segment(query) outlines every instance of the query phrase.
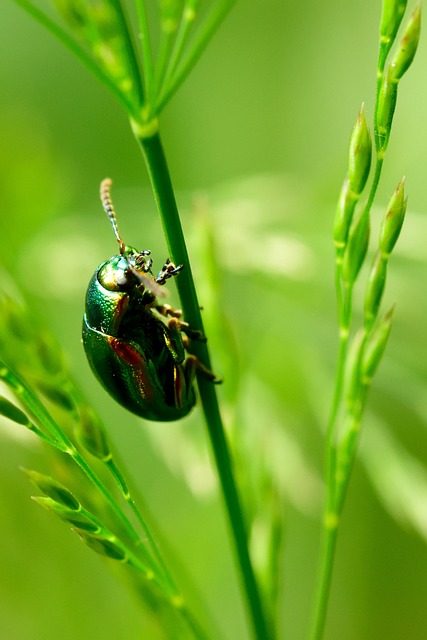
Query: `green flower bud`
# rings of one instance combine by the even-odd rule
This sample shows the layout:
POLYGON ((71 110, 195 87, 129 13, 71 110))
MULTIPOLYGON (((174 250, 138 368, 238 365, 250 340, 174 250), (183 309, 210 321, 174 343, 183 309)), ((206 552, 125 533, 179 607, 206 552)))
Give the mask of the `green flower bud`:
POLYGON ((351 191, 360 196, 365 186, 370 170, 372 146, 371 139, 367 124, 365 115, 364 104, 362 103, 355 126, 354 126, 350 141, 349 156, 349 181, 351 191))
POLYGON ((383 0, 382 11, 380 26, 380 37, 382 42, 387 43, 391 47, 403 18, 407 4, 407 0, 383 0))
POLYGON ((365 312, 365 316, 368 326, 370 326, 373 320, 377 316, 385 286, 387 269, 387 258, 384 258, 379 251, 375 258, 370 272, 366 291, 364 308, 365 312))
POLYGON ((16 423, 29 427, 32 425, 25 413, 6 398, 0 395, 0 414, 16 423))
POLYGON ((33 470, 22 469, 23 472, 36 487, 51 499, 63 506, 72 511, 79 511, 81 507, 80 503, 70 491, 60 483, 50 477, 33 470))
POLYGON ((391 78, 394 82, 398 82, 402 77, 412 63, 418 46, 420 33, 421 17, 421 5, 417 4, 412 13, 406 26, 400 45, 392 57, 390 64, 390 74, 391 78))
POLYGON ((385 152, 387 148, 390 136, 392 122, 396 105, 397 95, 397 83, 390 78, 390 68, 382 82, 378 98, 376 118, 376 126, 375 137, 377 150, 385 152))
POLYGON ((355 281, 365 258, 368 246, 370 230, 369 217, 363 210, 351 227, 344 255, 343 264, 343 275, 345 282, 349 285, 353 284, 355 281))
POLYGON ((107 557, 121 561, 127 561, 127 557, 124 551, 114 540, 108 539, 102 536, 83 533, 77 531, 78 534, 83 541, 92 549, 96 552, 107 557))
POLYGON ((355 208, 358 198, 358 196, 351 191, 348 176, 344 182, 341 192, 335 215, 334 228, 334 241, 337 248, 344 248, 346 243, 355 208))
POLYGON ((361 373, 366 384, 369 384, 379 364, 384 353, 385 349, 391 329, 394 308, 391 308, 380 321, 375 330, 370 337, 365 350, 361 365, 361 373))
POLYGON ((88 407, 80 407, 80 419, 76 429, 76 436, 81 444, 90 454, 99 459, 106 461, 111 458, 111 453, 106 433, 102 425, 94 412, 88 407))
POLYGON ((379 245, 381 253, 386 257, 390 255, 396 243, 403 225, 406 211, 407 199, 405 199, 404 188, 405 179, 402 178, 389 202, 385 215, 383 219, 380 231, 379 245))

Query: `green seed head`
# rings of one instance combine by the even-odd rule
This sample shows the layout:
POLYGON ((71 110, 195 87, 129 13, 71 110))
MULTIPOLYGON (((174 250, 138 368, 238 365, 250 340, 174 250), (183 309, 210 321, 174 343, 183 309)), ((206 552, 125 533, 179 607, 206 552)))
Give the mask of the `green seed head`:
POLYGON ((27 416, 22 411, 6 398, 0 395, 0 414, 16 423, 29 427, 31 424, 27 416))
POLYGON ((392 57, 390 64, 390 73, 391 79, 395 82, 399 81, 412 63, 418 46, 420 33, 421 17, 421 6, 417 4, 409 19, 399 46, 392 57))
POLYGON ((50 477, 33 470, 22 469, 22 470, 32 483, 41 491, 52 500, 68 509, 72 511, 78 511, 81 507, 80 503, 69 490, 60 483, 50 477))
POLYGON ((380 232, 379 246, 381 252, 384 256, 388 256, 393 250, 402 228, 405 216, 407 203, 404 192, 404 184, 405 180, 403 177, 389 202, 382 224, 380 232))
POLYGON ((392 122, 396 104, 397 96, 397 82, 391 78, 389 66, 389 70, 382 82, 379 94, 376 118, 376 129, 375 133, 376 139, 376 146, 378 151, 386 152, 390 136, 392 122))
POLYGON ((364 104, 362 103, 355 126, 351 136, 349 154, 349 181, 351 191, 360 196, 365 186, 370 170, 372 146, 371 139, 367 124, 365 115, 364 104))
POLYGON ((374 331, 371 336, 366 347, 361 367, 361 372, 366 383, 369 383, 373 376, 379 364, 384 353, 385 349, 391 329, 394 308, 391 308, 383 317, 374 331))
POLYGON ((362 349, 363 349, 364 334, 362 330, 359 330, 355 335, 350 347, 347 364, 346 377, 346 402, 347 408, 350 412, 358 397, 360 389, 360 373, 362 349))
POLYGON ((373 321, 377 316, 385 286, 387 269, 387 260, 378 252, 374 260, 369 276, 365 298, 365 317, 369 327, 373 321))
POLYGON ((358 198, 358 196, 351 191, 348 176, 344 182, 337 207, 335 216, 334 227, 334 241, 337 248, 344 248, 346 243, 355 208, 358 198))
POLYGON ((95 535, 84 533, 77 531, 78 534, 85 543, 96 552, 107 557, 121 561, 126 561, 127 559, 125 552, 114 540, 108 539, 100 535, 95 535))
POLYGON ((343 273, 344 279, 347 285, 352 285, 355 281, 365 258, 368 246, 370 229, 369 217, 363 210, 351 227, 349 236, 344 255, 343 266, 343 273))
POLYGON ((395 38, 405 12, 407 4, 407 0, 383 0, 382 11, 380 26, 380 37, 382 42, 388 43, 392 44, 395 38))
POLYGON ((43 497, 37 496, 32 498, 35 502, 47 510, 53 512, 73 527, 84 532, 97 533, 100 529, 99 525, 94 521, 88 512, 84 511, 76 511, 68 508, 49 497, 43 497))
POLYGON ((76 428, 76 436, 81 444, 91 455, 104 461, 112 457, 106 433, 95 413, 88 407, 81 407, 80 412, 80 420, 76 428))

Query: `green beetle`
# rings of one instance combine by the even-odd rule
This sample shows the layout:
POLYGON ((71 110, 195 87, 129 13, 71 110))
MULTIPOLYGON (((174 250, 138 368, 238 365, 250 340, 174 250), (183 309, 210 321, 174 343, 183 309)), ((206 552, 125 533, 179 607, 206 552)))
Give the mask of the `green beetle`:
POLYGON ((120 236, 110 195, 111 179, 105 179, 101 184, 101 202, 110 220, 121 252, 100 265, 95 272, 88 286, 82 334, 85 351, 90 365, 95 375, 111 396, 131 412, 150 420, 163 421, 176 420, 188 414, 194 405, 196 400, 193 382, 196 370, 200 370, 211 382, 219 382, 212 372, 206 369, 195 356, 187 355, 185 351, 189 338, 200 338, 200 332, 190 330, 187 324, 180 319, 182 313, 167 305, 159 305, 156 298, 164 295, 161 285, 181 271, 183 265, 176 266, 168 259, 156 278, 151 273, 152 262, 149 250, 139 251, 125 244, 120 236), (167 323, 162 318, 170 317, 167 323))

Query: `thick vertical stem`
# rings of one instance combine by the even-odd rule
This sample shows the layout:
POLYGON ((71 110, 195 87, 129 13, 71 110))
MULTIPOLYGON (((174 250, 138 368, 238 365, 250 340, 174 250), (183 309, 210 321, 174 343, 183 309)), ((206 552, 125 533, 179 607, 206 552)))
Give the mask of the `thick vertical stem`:
MULTIPOLYGON (((251 618, 254 636, 258 640, 266 640, 270 637, 259 591, 248 550, 248 538, 241 505, 234 477, 231 459, 219 409, 215 388, 212 383, 199 376, 198 381, 200 396, 230 524, 249 612, 251 618)), ((203 331, 203 325, 186 247, 169 172, 161 141, 158 132, 149 137, 137 137, 144 155, 159 212, 172 259, 177 264, 185 264, 184 268, 176 282, 186 320, 192 327, 203 331)), ((193 342, 191 350, 207 368, 212 369, 206 344, 202 342, 193 342)))

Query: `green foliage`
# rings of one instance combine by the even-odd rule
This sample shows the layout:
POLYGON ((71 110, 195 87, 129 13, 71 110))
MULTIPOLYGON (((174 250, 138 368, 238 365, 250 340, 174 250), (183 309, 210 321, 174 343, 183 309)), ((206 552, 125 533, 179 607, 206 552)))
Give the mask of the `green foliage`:
MULTIPOLYGON (((304 442, 304 425, 320 423, 327 352, 317 354, 313 324, 324 325, 310 306, 317 289, 324 295, 320 278, 304 301, 304 282, 288 285, 285 312, 278 305, 276 292, 285 276, 281 259, 295 250, 298 278, 310 262, 311 253, 288 236, 283 246, 267 228, 254 225, 254 198, 249 180, 238 195, 229 191, 220 204, 226 213, 215 218, 215 203, 194 205, 194 227, 199 226, 195 264, 205 272, 199 279, 207 335, 226 383, 221 391, 229 430, 225 435, 214 390, 200 380, 200 393, 238 558, 238 569, 247 603, 247 618, 257 640, 277 639, 281 634, 280 607, 284 588, 292 597, 289 573, 283 581, 282 552, 287 539, 285 507, 309 518, 316 508, 321 486, 304 442), (221 283, 221 272, 237 280, 241 328, 248 331, 248 349, 242 349, 236 321, 229 323, 225 303, 229 282, 221 283), (288 336, 300 326, 298 349, 292 352, 294 340, 288 336), (223 241, 225 232, 234 239, 231 245, 223 241), (310 375, 318 380, 310 390, 310 375)), ((135 501, 128 477, 117 457, 111 425, 105 426, 70 374, 64 354, 53 337, 40 328, 16 292, 1 297, 0 377, 8 391, 0 399, 0 414, 31 432, 30 437, 46 445, 48 466, 55 478, 37 471, 24 471, 42 494, 33 500, 67 524, 89 548, 107 559, 114 570, 121 570, 155 618, 162 638, 220 638, 213 628, 202 629, 196 618, 209 618, 198 611, 198 597, 188 598, 175 582, 176 564, 158 546, 156 530, 139 497, 135 501)), ((322 638, 331 579, 334 550, 371 384, 385 351, 392 324, 393 310, 382 313, 389 259, 400 234, 407 209, 402 179, 386 209, 360 305, 355 290, 366 271, 373 233, 372 212, 396 108, 398 82, 411 64, 418 44, 420 12, 417 6, 405 28, 403 38, 385 68, 408 3, 384 0, 380 29, 377 90, 373 127, 376 155, 372 172, 372 145, 364 104, 360 110, 350 140, 347 172, 336 211, 334 234, 340 343, 335 393, 327 435, 326 501, 324 515, 324 548, 313 638, 322 638), (367 199, 360 202, 368 186, 367 199)), ((109 88, 125 110, 146 161, 154 193, 174 261, 187 265, 177 282, 186 320, 201 329, 202 321, 165 156, 158 135, 158 117, 195 64, 232 1, 164 0, 149 8, 146 2, 56 0, 54 17, 29 0, 15 0, 64 43, 109 88)), ((389 434, 374 428, 371 451, 361 453, 376 488, 393 515, 404 517, 421 533, 424 528, 419 513, 422 500, 405 500, 420 477, 427 488, 427 478, 410 455, 399 455, 399 446, 389 434), (383 445, 389 455, 390 465, 378 465, 383 445), (390 484, 384 489, 383 476, 390 484)), ((162 424, 151 436, 154 443, 160 443, 173 473, 180 471, 194 491, 203 492, 212 472, 208 462, 203 462, 197 435, 184 424, 162 433, 162 424)), ((263 198, 261 220, 277 208, 282 225, 287 201, 296 217, 292 193, 264 179, 268 198, 263 198)), ((206 344, 194 345, 195 353, 210 367, 206 344)), ((209 555, 216 542, 213 529, 208 538, 209 555)), ((175 543, 174 526, 168 536, 169 545, 175 543)), ((129 435, 121 421, 119 427, 125 440, 129 435)), ((295 610, 288 617, 307 619, 295 610)), ((158 482, 158 469, 149 483, 158 482)), ((324 259, 318 271, 326 274, 324 259)))

